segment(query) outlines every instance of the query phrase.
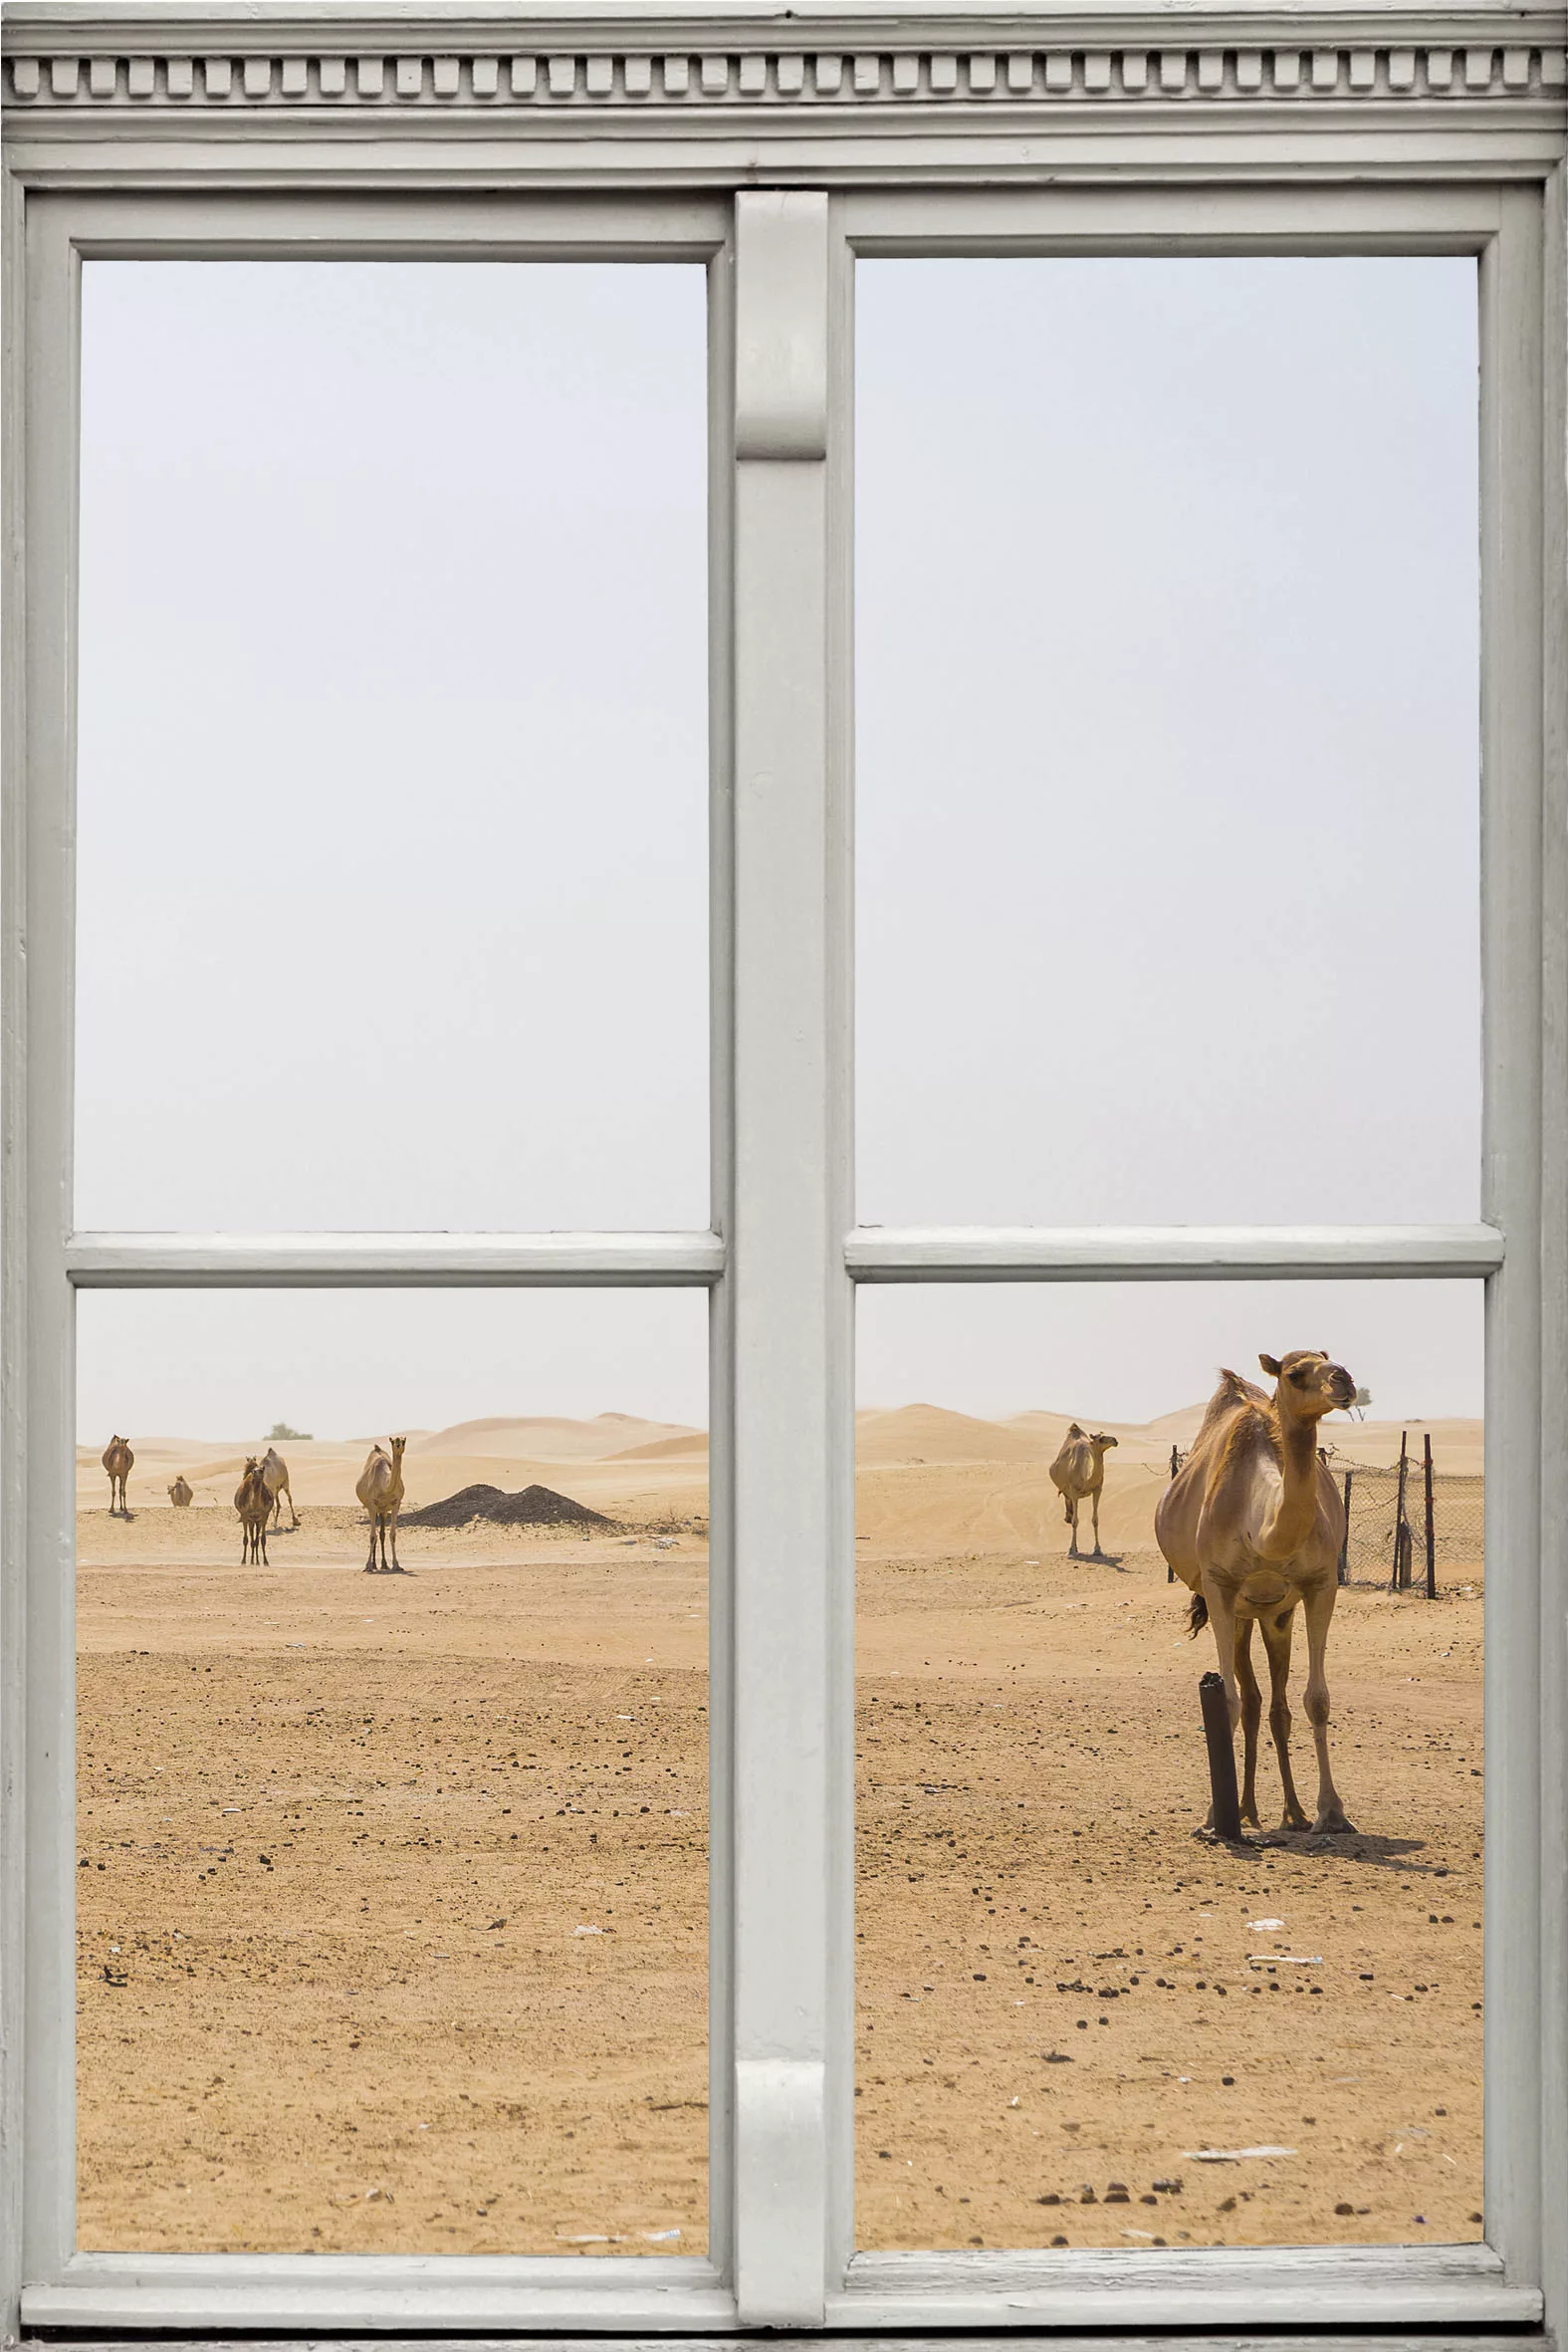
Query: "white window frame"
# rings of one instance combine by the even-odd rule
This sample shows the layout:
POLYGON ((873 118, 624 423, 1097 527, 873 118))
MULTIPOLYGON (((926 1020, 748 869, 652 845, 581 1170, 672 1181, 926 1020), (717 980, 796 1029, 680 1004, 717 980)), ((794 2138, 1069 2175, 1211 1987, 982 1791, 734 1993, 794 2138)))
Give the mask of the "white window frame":
POLYGON ((1568 495, 1564 17, 1557 10, 1170 12, 1141 1, 1109 19, 976 4, 780 8, 702 0, 636 17, 598 0, 540 7, 265 0, 245 11, 153 0, 132 10, 13 0, 6 18, 6 800, 0 858, 5 1182, 0 1262, 0 2326, 76 2331, 707 2334, 740 2329, 1281 2329, 1294 2339, 1448 2327, 1542 2344, 1568 2322, 1568 495), (702 259, 710 280, 713 1069, 712 1230, 692 1234, 112 1236, 70 1229, 77 302, 82 258, 304 255, 702 259), (712 1294, 711 2258, 82 2255, 74 2248, 74 1293, 79 1287, 689 1284, 712 1294), (1480 1277, 1487 1295, 1485 2243, 1474 2246, 861 2255, 852 2252, 853 1294, 857 1282, 1248 1279, 1480 1277), (1470 253, 1480 275, 1484 1129, 1482 1221, 1467 1227, 854 1230, 851 1176, 851 325, 857 253, 1470 253))

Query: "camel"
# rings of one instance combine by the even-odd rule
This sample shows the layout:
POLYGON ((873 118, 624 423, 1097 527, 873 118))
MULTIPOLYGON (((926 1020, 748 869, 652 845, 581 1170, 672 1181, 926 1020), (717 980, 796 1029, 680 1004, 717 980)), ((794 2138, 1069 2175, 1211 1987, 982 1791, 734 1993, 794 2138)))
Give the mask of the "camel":
POLYGON ((1078 1508, 1085 1498, 1091 1502, 1093 1522, 1093 1557, 1100 1558, 1102 1554, 1098 1523, 1099 1500, 1103 1484, 1105 1450, 1118 1444, 1117 1438, 1103 1433, 1087 1434, 1076 1422, 1072 1423, 1048 1474, 1063 1498, 1066 1521, 1071 1530, 1068 1556, 1078 1556, 1078 1508))
POLYGON ((110 1516, 130 1517, 126 1495, 126 1482, 134 1461, 134 1456, 126 1440, 113 1434, 102 1458, 103 1467, 109 1475, 111 1484, 110 1516))
POLYGON ((273 1526, 277 1526, 281 1518, 281 1504, 283 1496, 287 1495, 290 1503, 292 1528, 297 1529, 299 1522, 293 1501, 287 1464, 274 1447, 270 1447, 260 1462, 261 1472, 273 1504, 273 1526))
POLYGON ((370 1522, 370 1546, 364 1572, 402 1572, 396 1554, 396 1518, 404 1493, 401 1465, 406 1438, 393 1437, 390 1456, 378 1445, 373 1446, 354 1490, 370 1522), (376 1564, 377 1538, 380 1544, 380 1568, 376 1564), (389 1568, 387 1558, 388 1532, 391 1546, 389 1568))
POLYGON ((1348 1406, 1356 1391, 1351 1375, 1320 1350, 1294 1350, 1281 1359, 1260 1354, 1260 1365, 1276 1382, 1271 1396, 1232 1371, 1225 1370, 1186 1463, 1162 1493, 1155 1515, 1156 1537, 1171 1568, 1191 1592, 1190 1629, 1195 1636, 1212 1622, 1232 1726, 1242 1723, 1245 1757, 1240 1818, 1257 1827, 1255 1768, 1261 1699, 1250 1656, 1251 1626, 1259 1624, 1272 1682, 1269 1722, 1284 1788, 1283 1829, 1308 1827, 1290 1772, 1287 1689, 1294 1611, 1303 1607, 1309 1651, 1304 1705, 1313 1734, 1319 1772, 1314 1831, 1347 1832, 1351 1829, 1333 1780, 1328 1746, 1329 1695, 1323 1664, 1337 1590, 1337 1561, 1344 1529, 1343 1503, 1316 1445, 1318 1423, 1328 1412, 1348 1406))
POLYGON ((181 1473, 167 1489, 171 1503, 175 1509, 188 1509, 193 1501, 193 1490, 181 1473))
POLYGON ((246 1462, 243 1478, 234 1498, 235 1508, 242 1521, 242 1565, 250 1561, 268 1565, 267 1544, 267 1526, 273 1500, 268 1491, 259 1460, 251 1456, 246 1462))

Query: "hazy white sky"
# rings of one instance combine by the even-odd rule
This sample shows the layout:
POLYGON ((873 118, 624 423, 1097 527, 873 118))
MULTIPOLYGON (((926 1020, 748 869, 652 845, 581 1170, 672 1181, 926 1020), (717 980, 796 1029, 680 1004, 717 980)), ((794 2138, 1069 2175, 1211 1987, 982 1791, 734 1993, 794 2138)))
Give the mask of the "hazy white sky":
MULTIPOLYGON (((85 291, 80 783, 78 1222, 88 1226, 683 1226, 707 1220, 705 334, 703 273, 669 266, 88 264, 85 291)), ((1472 1217, 1477 1149, 1474 268, 1459 261, 1030 263, 862 264, 858 327, 859 1209, 874 1222, 1472 1217)), ((100 1296, 82 1302, 82 1423, 227 1436, 285 1418, 330 1435, 541 1409, 705 1419, 704 1301, 687 1295, 100 1296)), ((1201 1394, 1218 1359, 1326 1344, 1397 1411, 1478 1410, 1480 1346, 1470 1286, 1300 1287, 1299 1302, 1231 1286, 879 1292, 861 1299, 861 1395, 994 1411, 1043 1403, 1137 1418, 1201 1394)))

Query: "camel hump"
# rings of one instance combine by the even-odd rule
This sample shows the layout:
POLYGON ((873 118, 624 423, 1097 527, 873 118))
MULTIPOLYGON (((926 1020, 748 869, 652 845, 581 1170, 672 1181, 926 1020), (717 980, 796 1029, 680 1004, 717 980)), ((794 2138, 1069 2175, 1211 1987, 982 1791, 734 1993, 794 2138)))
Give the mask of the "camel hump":
POLYGON ((1074 1422, 1068 1427, 1067 1436, 1071 1439, 1082 1439, 1086 1434, 1080 1425, 1074 1422))

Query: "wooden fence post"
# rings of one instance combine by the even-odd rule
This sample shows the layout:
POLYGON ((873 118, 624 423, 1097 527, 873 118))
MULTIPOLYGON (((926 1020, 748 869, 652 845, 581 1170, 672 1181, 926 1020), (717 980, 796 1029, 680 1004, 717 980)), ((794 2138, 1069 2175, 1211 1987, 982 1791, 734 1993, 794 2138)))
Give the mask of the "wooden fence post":
POLYGON ((1394 1523, 1390 1590, 1400 1590, 1402 1583, 1402 1571, 1405 1567, 1406 1501, 1408 1474, 1408 1432, 1402 1431, 1401 1454, 1398 1469, 1398 1487, 1394 1523))
POLYGON ((1437 1599, 1434 1495, 1434 1473, 1431 1431, 1424 1433, 1425 1530, 1426 1536, 1426 1591, 1428 1599, 1437 1599))
POLYGON ((1233 1843, 1241 1838, 1232 1728, 1222 1675, 1212 1670, 1200 1677, 1200 1698, 1210 1772, 1212 1796, 1212 1827, 1217 1838, 1233 1843))
POLYGON ((1350 1530, 1350 1516, 1353 1487, 1353 1469, 1347 1469, 1344 1475, 1343 1488, 1343 1503, 1345 1522, 1337 1566, 1337 1583, 1342 1586, 1348 1583, 1348 1557, 1350 1530))

